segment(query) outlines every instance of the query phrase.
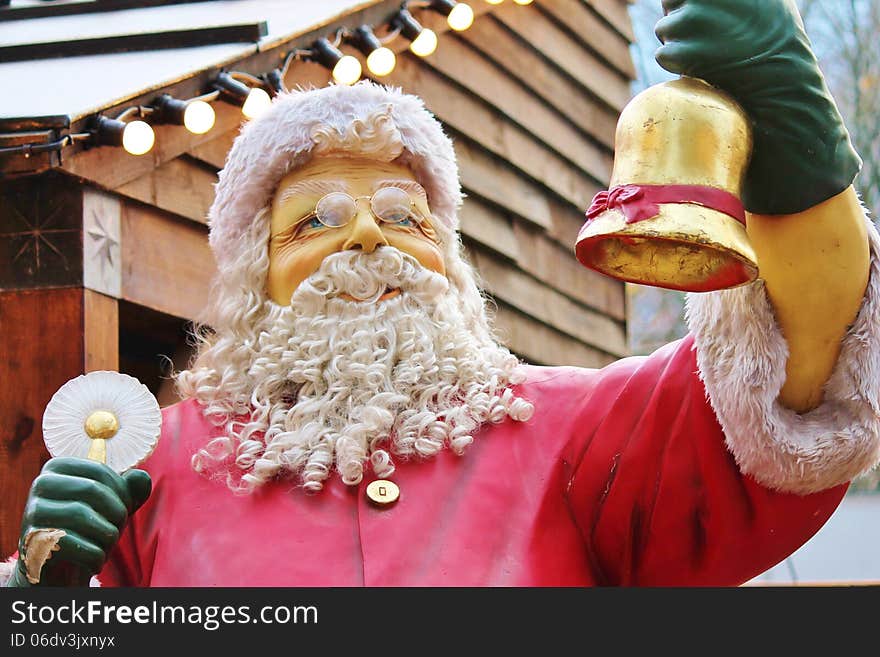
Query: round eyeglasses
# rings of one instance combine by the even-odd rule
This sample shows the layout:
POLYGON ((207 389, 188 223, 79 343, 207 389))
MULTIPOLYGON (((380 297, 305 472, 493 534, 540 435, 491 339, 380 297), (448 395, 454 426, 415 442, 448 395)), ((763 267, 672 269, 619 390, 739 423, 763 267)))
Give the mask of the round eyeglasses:
POLYGON ((400 188, 391 186, 379 189, 371 196, 353 197, 343 192, 332 192, 324 196, 319 200, 309 218, 316 219, 326 227, 335 228, 344 226, 354 219, 357 213, 357 203, 362 200, 369 199, 371 212, 379 221, 390 224, 400 224, 408 220, 413 220, 420 225, 425 220, 409 193, 400 188))

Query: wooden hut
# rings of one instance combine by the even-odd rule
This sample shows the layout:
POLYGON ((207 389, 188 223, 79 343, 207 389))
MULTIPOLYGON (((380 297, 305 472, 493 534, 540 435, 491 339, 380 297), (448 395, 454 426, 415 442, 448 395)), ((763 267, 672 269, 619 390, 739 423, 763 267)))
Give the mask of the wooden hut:
MULTIPOLYGON (((187 328, 203 307, 214 266, 207 242, 206 216, 217 172, 243 120, 240 106, 223 95, 213 101, 216 125, 205 134, 193 134, 179 124, 154 124, 155 146, 147 155, 135 156, 116 146, 97 146, 92 131, 98 114, 109 118, 155 104, 161 93, 188 100, 211 90, 219 73, 230 70, 255 85, 294 51, 367 23, 397 52, 397 66, 389 76, 376 79, 421 96, 454 138, 466 199, 461 218, 464 242, 496 306, 496 324, 507 346, 529 362, 600 367, 626 354, 624 285, 582 268, 573 257, 573 244, 588 203, 610 176, 615 119, 628 99, 633 70, 628 48, 632 35, 625 0, 537 0, 528 6, 472 0, 475 22, 463 33, 450 30, 443 15, 419 2, 409 3, 413 18, 439 35, 439 47, 427 58, 408 52, 409 40, 388 31, 401 0, 364 0, 197 2, 158 0, 37 4, 12 1, 0 8, 0 291, 0 475, 5 495, 0 507, 0 548, 8 555, 15 547, 21 513, 31 480, 48 457, 41 441, 41 416, 50 397, 64 382, 88 370, 116 369, 136 376, 155 392, 163 405, 175 401, 167 377, 172 359, 179 368, 187 362, 187 328)), ((331 72, 321 64, 296 58, 283 77, 287 87, 328 84, 331 72)), ((364 59, 343 37, 341 50, 364 59)))

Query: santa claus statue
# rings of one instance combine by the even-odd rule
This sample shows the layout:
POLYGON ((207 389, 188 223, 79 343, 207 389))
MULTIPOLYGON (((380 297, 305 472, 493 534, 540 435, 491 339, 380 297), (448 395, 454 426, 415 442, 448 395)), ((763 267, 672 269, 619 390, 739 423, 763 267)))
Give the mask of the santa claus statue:
POLYGON ((860 164, 809 47, 793 1, 667 0, 658 58, 669 70, 704 79, 737 99, 752 120, 756 144, 744 191, 750 233, 762 279, 744 287, 690 296, 688 310, 689 336, 645 358, 627 358, 600 370, 524 365, 496 340, 472 269, 463 258, 456 213, 462 199, 452 142, 418 98, 368 82, 282 94, 264 115, 246 125, 229 154, 210 213, 210 242, 219 268, 207 330, 201 331, 195 361, 176 378, 183 401, 163 410, 162 440, 144 465, 121 476, 97 462, 52 458, 35 481, 24 515, 19 554, 7 566, 9 585, 86 584, 95 574, 104 586, 601 585, 737 585, 784 559, 816 532, 837 507, 850 480, 880 459, 880 279, 877 237, 851 186, 860 164), (54 528, 51 549, 28 550, 30 536, 54 528))

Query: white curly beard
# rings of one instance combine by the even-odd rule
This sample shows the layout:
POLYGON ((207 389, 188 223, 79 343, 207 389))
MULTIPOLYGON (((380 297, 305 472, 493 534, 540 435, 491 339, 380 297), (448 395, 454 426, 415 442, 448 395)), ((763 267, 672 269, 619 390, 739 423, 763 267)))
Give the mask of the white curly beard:
POLYGON ((298 287, 288 308, 272 304, 257 330, 247 363, 238 366, 242 377, 230 376, 230 363, 214 358, 211 367, 191 370, 190 390, 206 407, 204 412, 225 427, 227 435, 213 440, 192 459, 196 470, 212 474, 225 469, 230 487, 248 492, 277 477, 299 478, 307 491, 319 491, 335 467, 347 485, 359 484, 369 463, 377 477, 388 477, 394 470, 393 457, 430 457, 446 447, 461 455, 482 423, 529 419, 533 410, 531 404, 515 397, 509 386, 518 382, 516 358, 470 322, 444 276, 423 268, 414 258, 388 246, 369 254, 350 250, 327 257, 318 271, 298 287), (400 295, 383 301, 377 300, 390 288, 400 288, 400 295), (250 409, 245 417, 235 417, 235 408, 240 415, 244 401, 250 409), (365 301, 355 302, 338 297, 344 293, 365 301))

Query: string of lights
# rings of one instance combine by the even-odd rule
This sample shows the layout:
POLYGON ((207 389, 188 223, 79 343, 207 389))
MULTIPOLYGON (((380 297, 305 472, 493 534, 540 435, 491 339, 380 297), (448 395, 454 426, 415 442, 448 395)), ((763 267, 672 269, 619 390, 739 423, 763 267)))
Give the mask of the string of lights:
MULTIPOLYGON (((439 42, 436 33, 418 22, 409 9, 422 9, 437 12, 445 17, 450 29, 461 32, 469 28, 474 21, 474 11, 468 3, 452 0, 405 0, 384 26, 362 25, 353 30, 341 28, 330 36, 315 39, 308 48, 294 49, 284 55, 283 65, 259 76, 239 71, 222 71, 215 77, 206 93, 189 99, 178 99, 166 93, 159 95, 151 104, 128 107, 112 118, 100 113, 91 119, 85 132, 67 134, 54 141, 43 143, 29 143, 0 148, 0 156, 18 155, 28 157, 32 154, 59 151, 80 141, 89 146, 116 146, 133 155, 143 155, 151 151, 155 143, 153 125, 168 124, 182 125, 192 134, 205 134, 213 128, 216 117, 212 102, 222 100, 239 106, 245 119, 255 118, 268 108, 273 96, 287 91, 284 80, 289 69, 296 61, 315 62, 328 69, 337 84, 353 85, 361 78, 363 71, 361 61, 355 56, 343 53, 339 47, 345 42, 364 55, 368 72, 377 78, 389 75, 396 66, 396 54, 386 45, 399 37, 409 41, 409 51, 420 57, 426 57, 434 53, 439 42)), ((530 5, 534 0, 513 0, 518 5, 530 5)), ((488 5, 499 5, 505 0, 484 0, 488 5)))

